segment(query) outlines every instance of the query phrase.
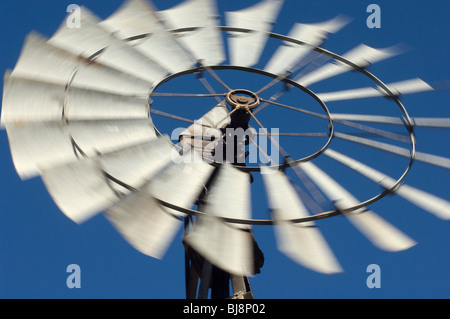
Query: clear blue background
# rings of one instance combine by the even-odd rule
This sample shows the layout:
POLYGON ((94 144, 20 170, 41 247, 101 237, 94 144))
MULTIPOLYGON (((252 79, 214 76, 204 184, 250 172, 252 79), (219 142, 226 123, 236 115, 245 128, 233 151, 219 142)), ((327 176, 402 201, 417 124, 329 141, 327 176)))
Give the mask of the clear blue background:
MULTIPOLYGON (((184 256, 180 231, 162 262, 146 256, 130 247, 101 214, 80 226, 72 222, 60 212, 38 178, 23 182, 17 175, 12 163, 6 132, 0 130, 0 298, 184 298, 184 256), (66 285, 66 266, 77 263, 81 268, 81 289, 69 289, 66 285)), ((397 253, 384 252, 374 247, 340 216, 318 223, 346 272, 336 275, 322 275, 299 266, 277 251, 272 229, 266 226, 255 227, 255 235, 266 257, 262 273, 250 279, 255 298, 450 298, 450 251, 448 243, 450 236, 450 224, 435 217, 396 197, 388 197, 371 208, 416 240, 419 244, 406 251, 397 253), (381 289, 369 289, 366 285, 366 267, 371 264, 378 264, 381 269, 381 289)), ((325 21, 341 13, 353 18, 352 22, 337 34, 332 35, 324 47, 336 53, 344 53, 360 43, 381 48, 401 43, 410 47, 406 53, 375 65, 371 70, 387 83, 417 77, 432 82, 448 79, 449 72, 448 53, 450 49, 448 19, 450 4, 447 0, 421 1, 338 1, 330 0, 302 1, 286 0, 273 32, 287 34, 295 22, 311 23, 325 21), (366 8, 371 2, 381 6, 381 29, 368 29, 366 8)), ((0 4, 0 70, 13 69, 21 50, 25 36, 33 29, 50 37, 64 20, 67 6, 74 2, 47 0, 2 0, 0 4)), ((449 200, 449 171, 420 163, 416 163, 406 182, 449 200)), ((449 92, 442 91, 406 96, 403 100, 411 116, 450 117, 448 106, 449 92)), ((436 134, 427 129, 417 130, 419 150, 449 157, 449 131, 441 130, 436 134)), ((121 0, 98 1, 77 1, 105 19, 119 7, 121 0)), ((220 12, 236 10, 252 4, 257 1, 220 0, 219 5, 220 12)), ((169 8, 179 2, 174 0, 154 0, 157 9, 169 8)), ((357 82, 349 84, 348 88, 359 87, 357 82)), ((265 193, 260 192, 261 202, 265 193)))

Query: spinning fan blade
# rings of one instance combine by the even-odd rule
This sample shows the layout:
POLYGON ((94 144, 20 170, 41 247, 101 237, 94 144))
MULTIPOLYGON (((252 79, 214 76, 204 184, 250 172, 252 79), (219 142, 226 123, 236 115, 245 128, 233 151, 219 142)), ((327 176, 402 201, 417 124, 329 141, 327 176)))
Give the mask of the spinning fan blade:
MULTIPOLYGON (((362 44, 342 56, 342 57, 348 60, 359 68, 363 68, 369 65, 398 54, 398 49, 394 48, 380 49, 376 49, 362 44)), ((303 86, 307 87, 315 83, 338 75, 355 69, 350 66, 335 59, 334 61, 323 66, 301 77, 296 79, 296 82, 303 86)))
POLYGON ((171 165, 161 173, 151 179, 149 183, 143 187, 137 192, 130 195, 117 205, 107 211, 107 217, 130 244, 144 254, 161 259, 182 223, 181 218, 185 215, 177 211, 164 207, 157 200, 162 200, 183 208, 190 208, 196 200, 212 172, 213 167, 203 162, 193 154, 194 160, 189 153, 181 158, 180 163, 171 165))
POLYGON ((4 90, 1 121, 3 126, 7 123, 19 123, 24 124, 53 121, 58 122, 62 120, 97 120, 130 119, 144 119, 148 118, 148 103, 147 99, 130 96, 120 95, 98 91, 83 89, 72 87, 67 88, 65 85, 26 79, 6 75, 4 82, 4 90))
POLYGON ((296 192, 282 171, 274 171, 268 167, 262 166, 261 171, 266 188, 270 206, 275 224, 275 229, 278 246, 280 250, 292 259, 302 265, 315 271, 328 274, 342 272, 342 268, 320 232, 313 222, 307 222, 299 224, 292 223, 286 220, 309 216, 306 208, 300 200, 296 192))
POLYGON ((208 112, 187 129, 180 134, 180 143, 183 148, 189 146, 200 154, 207 158, 213 157, 212 153, 214 150, 215 141, 219 139, 221 135, 220 127, 221 128, 230 123, 230 118, 226 117, 229 113, 224 100, 208 112))
POLYGON ((112 121, 78 121, 69 123, 59 122, 46 122, 32 123, 25 125, 10 123, 6 123, 6 127, 10 144, 11 151, 15 167, 20 177, 24 179, 33 177, 52 167, 76 160, 82 157, 88 157, 121 149, 125 147, 145 142, 155 138, 155 132, 150 120, 112 121))
POLYGON ((232 65, 236 65, 248 67, 255 65, 258 61, 264 48, 267 38, 267 33, 271 30, 274 23, 283 3, 283 0, 264 0, 252 6, 242 10, 231 12, 226 12, 226 17, 227 25, 234 28, 251 29, 252 31, 248 33, 238 32, 230 32, 229 36, 230 60, 232 65))
POLYGON ((218 28, 219 15, 218 14, 216 4, 214 0, 186 0, 186 1, 170 9, 158 12, 158 16, 168 21, 165 26, 178 31, 175 35, 180 43, 190 52, 197 61, 201 61, 203 65, 217 65, 224 61, 225 57, 222 36, 218 28))
POLYGON ((105 155, 100 155, 94 158, 88 158, 52 168, 43 172, 42 178, 49 192, 61 210, 71 219, 77 223, 81 223, 100 211, 104 210, 114 205, 121 197, 132 189, 141 185, 153 174, 159 170, 170 161, 171 151, 171 145, 168 138, 159 138, 138 146, 105 155))
POLYGON ((80 20, 82 27, 78 28, 68 27, 65 21, 59 29, 48 42, 53 45, 61 48, 76 55, 80 55, 86 58, 92 59, 110 67, 152 83, 156 83, 164 78, 168 71, 133 48, 111 34, 99 25, 101 20, 93 15, 88 9, 81 7, 80 20))
POLYGON ((275 74, 281 75, 288 71, 292 72, 298 63, 300 63, 314 48, 321 45, 329 34, 338 32, 342 28, 350 21, 347 17, 339 16, 331 20, 325 22, 314 24, 302 24, 298 23, 294 25, 289 34, 289 37, 305 43, 301 45, 285 42, 277 50, 265 68, 265 71, 275 74))
POLYGON ((116 12, 105 20, 99 23, 104 28, 126 42, 142 54, 161 65, 172 73, 174 73, 191 68, 195 62, 179 44, 175 39, 171 33, 167 32, 157 16, 156 9, 151 3, 145 0, 127 0, 116 12))
POLYGON ((18 62, 11 75, 39 81, 43 81, 55 83, 67 86, 72 86, 120 94, 131 95, 149 95, 152 84, 148 82, 106 66, 100 63, 96 63, 51 45, 47 43, 45 38, 34 33, 30 33, 27 37, 25 44, 18 62))
MULTIPOLYGON (((442 219, 450 220, 450 202, 436 196, 410 186, 403 184, 396 189, 395 188, 395 193, 416 205, 442 219)), ((392 178, 372 168, 349 157, 335 151, 331 149, 327 149, 324 154, 338 161, 370 179, 388 189, 392 188, 396 181, 392 178)))
MULTIPOLYGON (((389 96, 389 94, 379 87, 375 88, 368 87, 366 88, 362 88, 350 90, 338 91, 339 92, 319 93, 316 95, 325 102, 356 99, 365 98, 385 96, 389 96)), ((432 86, 420 79, 413 79, 409 80, 387 84, 387 86, 390 90, 395 96, 421 92, 430 91, 434 90, 432 86)))
MULTIPOLYGON (((398 155, 405 157, 410 157, 412 152, 408 149, 372 140, 351 135, 343 133, 336 132, 335 137, 343 139, 360 144, 364 145, 398 155)), ((433 165, 448 169, 450 169, 450 159, 448 158, 421 152, 415 152, 415 160, 427 163, 433 165)))
MULTIPOLYGON (((331 117, 334 120, 343 120, 356 121, 377 123, 390 124, 401 125, 405 125, 405 122, 402 118, 389 116, 368 115, 352 114, 345 114, 333 113, 331 117)), ((450 118, 411 118, 414 127, 431 127, 450 128, 450 118)))
POLYGON ((210 189, 212 192, 208 194, 207 203, 204 207, 205 215, 199 216, 192 232, 186 235, 186 242, 201 255, 214 265, 232 274, 246 276, 254 273, 253 252, 253 244, 251 232, 247 226, 225 222, 219 218, 224 217, 243 219, 247 219, 250 213, 249 174, 240 171, 227 163, 222 164, 216 177, 210 189))
POLYGON ((354 206, 359 204, 359 201, 351 194, 333 179, 311 162, 306 162, 299 165, 303 170, 334 204, 338 209, 343 211, 346 218, 363 234, 376 246, 381 249, 389 251, 399 251, 407 249, 416 244, 416 242, 389 223, 373 212, 362 208, 349 212, 344 211, 354 206))

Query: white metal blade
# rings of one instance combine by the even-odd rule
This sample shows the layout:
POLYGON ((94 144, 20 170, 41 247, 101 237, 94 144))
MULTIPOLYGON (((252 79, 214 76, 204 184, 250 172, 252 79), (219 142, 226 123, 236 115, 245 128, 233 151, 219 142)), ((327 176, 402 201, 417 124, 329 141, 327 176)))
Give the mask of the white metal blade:
MULTIPOLYGON (((395 191, 395 193, 416 205, 442 219, 446 220, 450 219, 450 202, 441 198, 405 184, 401 184, 395 191)), ((392 188, 396 180, 354 159, 337 152, 331 149, 327 149, 324 154, 338 161, 370 179, 388 189, 392 188)))
POLYGON ((147 99, 137 97, 120 95, 72 87, 67 88, 65 85, 32 80, 11 76, 5 76, 5 80, 2 109, 2 126, 6 123, 19 123, 23 124, 33 122, 60 121, 63 119, 70 120, 95 120, 118 119, 146 119, 148 116, 148 103, 147 99))
POLYGON ((166 25, 170 29, 195 28, 194 31, 181 32, 177 34, 178 40, 193 56, 196 60, 200 61, 205 65, 217 65, 224 61, 225 57, 222 36, 218 28, 218 13, 217 6, 214 0, 185 0, 184 2, 170 9, 158 12, 158 16, 168 21, 166 25))
MULTIPOLYGON (((360 68, 366 67, 369 65, 398 54, 398 50, 394 48, 380 49, 376 49, 362 44, 346 53, 342 56, 360 68)), ((338 75, 355 69, 340 61, 334 60, 334 61, 323 66, 318 69, 296 79, 296 82, 303 86, 307 87, 315 83, 338 75)))
POLYGON ((339 16, 331 20, 325 22, 313 24, 304 24, 296 23, 287 36, 289 37, 303 42, 305 44, 299 45, 288 42, 284 42, 277 50, 265 68, 265 71, 275 74, 283 74, 287 71, 292 71, 298 63, 302 60, 316 47, 320 46, 330 33, 335 33, 338 31, 348 23, 348 19, 342 16, 339 16))
POLYGON ((131 245, 144 254, 161 259, 182 224, 181 218, 184 214, 175 210, 160 205, 157 199, 165 201, 183 208, 190 208, 201 192, 212 171, 213 167, 197 159, 192 162, 189 154, 182 157, 179 164, 174 164, 152 179, 150 183, 125 199, 114 207, 108 210, 107 215, 109 219, 118 230, 131 245))
MULTIPOLYGON (((351 135, 343 133, 335 133, 336 137, 367 146, 382 150, 387 152, 405 157, 411 157, 411 151, 405 148, 393 145, 372 140, 351 135)), ((427 163, 433 165, 448 169, 450 169, 450 159, 445 157, 435 155, 421 152, 415 152, 415 160, 427 163)))
POLYGON ((206 158, 212 159, 212 155, 211 153, 214 149, 218 139, 220 138, 221 133, 220 128, 230 123, 230 118, 227 116, 229 113, 224 100, 208 112, 180 134, 180 145, 184 148, 191 148, 206 158))
POLYGON ((95 158, 88 158, 50 169, 44 171, 42 178, 49 192, 58 206, 69 218, 78 223, 84 222, 95 214, 112 206, 126 193, 131 191, 122 187, 116 180, 126 184, 131 182, 130 187, 136 187, 141 185, 153 174, 167 164, 170 159, 170 152, 171 148, 170 141, 166 138, 160 138, 143 145, 108 155, 95 158), (112 176, 115 180, 108 178, 106 174, 112 176), (137 158, 132 157, 136 154, 137 158))
MULTIPOLYGON (((325 102, 366 98, 385 96, 389 96, 389 94, 379 87, 377 88, 366 87, 368 88, 363 88, 333 92, 325 93, 318 93, 317 96, 325 102)), ((404 81, 387 84, 387 86, 393 94, 397 96, 400 95, 430 91, 434 90, 433 87, 428 84, 422 80, 417 78, 418 79, 413 79, 404 81)))
POLYGON ((225 162, 221 167, 211 188, 204 211, 207 215, 197 219, 193 232, 186 235, 186 242, 201 255, 214 265, 232 274, 246 276, 254 273, 253 252, 253 242, 249 227, 242 225, 225 222, 218 217, 225 217, 246 219, 250 217, 250 207, 249 178, 248 174, 240 171, 225 162))
POLYGON ((132 145, 145 142, 155 138, 155 132, 150 119, 144 120, 114 121, 78 121, 67 124, 63 122, 43 122, 24 125, 6 124, 9 141, 14 164, 19 175, 23 180, 40 174, 45 170, 60 164, 76 160, 82 156, 91 157, 103 153, 115 151, 132 145))
POLYGON ((334 120, 341 120, 356 121, 376 123, 392 124, 399 125, 404 125, 404 123, 403 119, 399 117, 387 116, 372 115, 350 114, 332 113, 330 117, 334 120))
POLYGON ((17 64, 12 72, 12 76, 21 77, 38 81, 40 80, 65 85, 126 95, 149 95, 151 88, 151 83, 126 74, 114 69, 108 67, 100 63, 90 63, 85 59, 47 43, 45 38, 34 33, 32 33, 27 36, 25 44, 17 64))
MULTIPOLYGON (((416 244, 416 242, 375 213, 369 210, 363 208, 350 212, 344 212, 344 216, 370 241, 376 246, 381 249, 389 251, 398 251, 407 249, 416 244)), ((333 179, 311 162, 306 162, 299 165, 303 170, 334 204, 339 209, 343 211, 361 203, 357 199, 333 179)))
POLYGON ((420 118, 416 117, 412 119, 415 126, 426 127, 435 127, 446 128, 450 128, 450 118, 420 118))
POLYGON ((255 65, 258 61, 261 55, 267 40, 267 33, 271 30, 283 3, 283 0, 264 0, 252 6, 242 10, 231 12, 226 12, 226 20, 228 26, 233 27, 254 30, 250 33, 234 32, 230 32, 230 36, 228 40, 230 51, 230 61, 232 65, 236 65, 249 67, 255 65))
POLYGON ((110 33, 99 25, 101 20, 93 15, 88 9, 82 7, 80 14, 80 23, 82 27, 78 28, 68 27, 65 21, 60 27, 58 31, 49 39, 49 43, 55 46, 60 47, 76 55, 80 55, 86 58, 90 58, 95 56, 95 60, 105 65, 149 82, 154 83, 162 79, 168 72, 164 68, 148 58, 110 33))
MULTIPOLYGON (((359 121, 364 122, 379 123, 401 125, 405 125, 405 122, 403 118, 397 117, 387 116, 371 115, 349 114, 333 113, 331 117, 334 120, 340 120, 359 121)), ((418 127, 431 127, 450 128, 450 118, 426 118, 416 117, 411 119, 413 126, 418 127)))
POLYGON ((115 13, 99 24, 118 37, 126 42, 138 51, 159 64, 172 73, 174 73, 191 68, 195 62, 179 44, 175 39, 172 34, 166 31, 156 15, 156 10, 151 3, 145 0, 127 0, 115 13))
POLYGON ((268 167, 262 166, 261 171, 269 200, 269 202, 275 224, 275 229, 278 246, 280 250, 292 259, 302 265, 315 271, 328 274, 342 272, 342 268, 322 235, 316 226, 314 222, 308 222, 295 224, 286 220, 310 216, 306 208, 301 201, 287 178, 282 171, 275 171, 268 167))

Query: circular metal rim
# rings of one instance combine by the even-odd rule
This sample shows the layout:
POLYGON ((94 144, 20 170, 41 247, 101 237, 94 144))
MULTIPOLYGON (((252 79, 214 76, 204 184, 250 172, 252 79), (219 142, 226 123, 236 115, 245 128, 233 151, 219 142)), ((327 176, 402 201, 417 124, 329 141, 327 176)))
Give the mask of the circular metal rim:
MULTIPOLYGON (((410 149, 410 160, 405 170, 393 185, 377 195, 345 210, 340 210, 336 209, 315 214, 305 217, 286 220, 282 222, 300 223, 322 219, 331 217, 345 213, 350 213, 356 210, 367 207, 369 205, 394 192, 401 184, 411 169, 416 155, 416 140, 413 128, 414 124, 405 107, 400 100, 399 96, 393 93, 385 83, 365 68, 362 68, 343 57, 328 50, 316 46, 312 50, 328 56, 349 66, 354 70, 359 72, 366 76, 386 92, 386 95, 396 103, 403 115, 405 127, 409 133, 410 149)), ((273 225, 277 223, 271 219, 236 219, 224 217, 218 217, 229 223, 237 223, 251 225, 273 225)), ((156 199, 163 207, 174 209, 187 215, 193 216, 198 215, 204 215, 204 212, 197 211, 176 206, 162 200, 156 199)), ((267 32, 268 37, 274 38, 300 45, 309 45, 302 41, 286 36, 270 32, 267 32)), ((250 33, 254 30, 248 29, 222 26, 217 28, 222 31, 250 33)), ((156 88, 170 79, 172 75, 167 77, 153 87, 149 97, 149 106, 151 102, 151 95, 156 88)), ((187 74, 194 70, 197 72, 203 71, 204 67, 200 67, 191 70, 179 72, 178 74, 182 73, 187 74)), ((182 29, 171 30, 171 32, 193 31, 197 28, 184 28, 182 29)), ((225 66, 207 66, 213 69, 219 69, 225 66)), ((330 114, 328 113, 329 119, 333 125, 333 122, 330 114)), ((330 143, 334 134, 330 134, 330 143)), ((239 69, 243 67, 232 66, 239 69)), ((331 125, 333 132, 335 126, 331 125)), ((309 91, 309 89, 301 87, 304 89, 309 91)), ((288 164, 283 164, 285 168, 288 164)), ((266 73, 266 71, 258 70, 266 73)), ((240 166, 236 168, 242 169, 240 166)), ((316 97, 323 103, 317 96, 316 97)))
MULTIPOLYGON (((278 165, 272 165, 271 167, 275 169, 284 169, 296 165, 300 163, 309 161, 317 157, 327 149, 334 137, 334 124, 329 110, 325 103, 312 91, 307 88, 288 78, 280 80, 301 90, 316 100, 324 111, 328 121, 328 138, 324 145, 317 151, 305 157, 291 161, 288 161, 278 165)), ((255 68, 230 65, 216 65, 207 67, 213 70, 236 70, 263 75, 275 79, 280 76, 255 68)), ((201 72, 205 70, 205 67, 201 66, 169 75, 153 87, 149 97, 149 108, 151 108, 152 101, 151 98, 153 92, 163 84, 173 79, 184 75, 201 72)), ((259 172, 261 167, 256 167, 236 166, 239 170, 247 172, 259 172)), ((155 126, 154 127, 159 135, 163 135, 155 126)), ((220 163, 215 163, 212 165, 220 165, 220 163)), ((238 91, 239 89, 232 91, 238 91)))

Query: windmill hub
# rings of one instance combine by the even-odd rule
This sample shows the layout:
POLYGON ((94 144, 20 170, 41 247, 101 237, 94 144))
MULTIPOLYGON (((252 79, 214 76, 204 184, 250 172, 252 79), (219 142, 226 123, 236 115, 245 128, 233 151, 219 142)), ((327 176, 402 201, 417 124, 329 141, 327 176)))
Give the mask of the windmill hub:
POLYGON ((248 110, 252 110, 259 106, 260 100, 258 96, 254 93, 248 90, 240 89, 230 91, 226 96, 226 99, 228 103, 233 109, 237 108, 238 110, 242 108, 248 110))

